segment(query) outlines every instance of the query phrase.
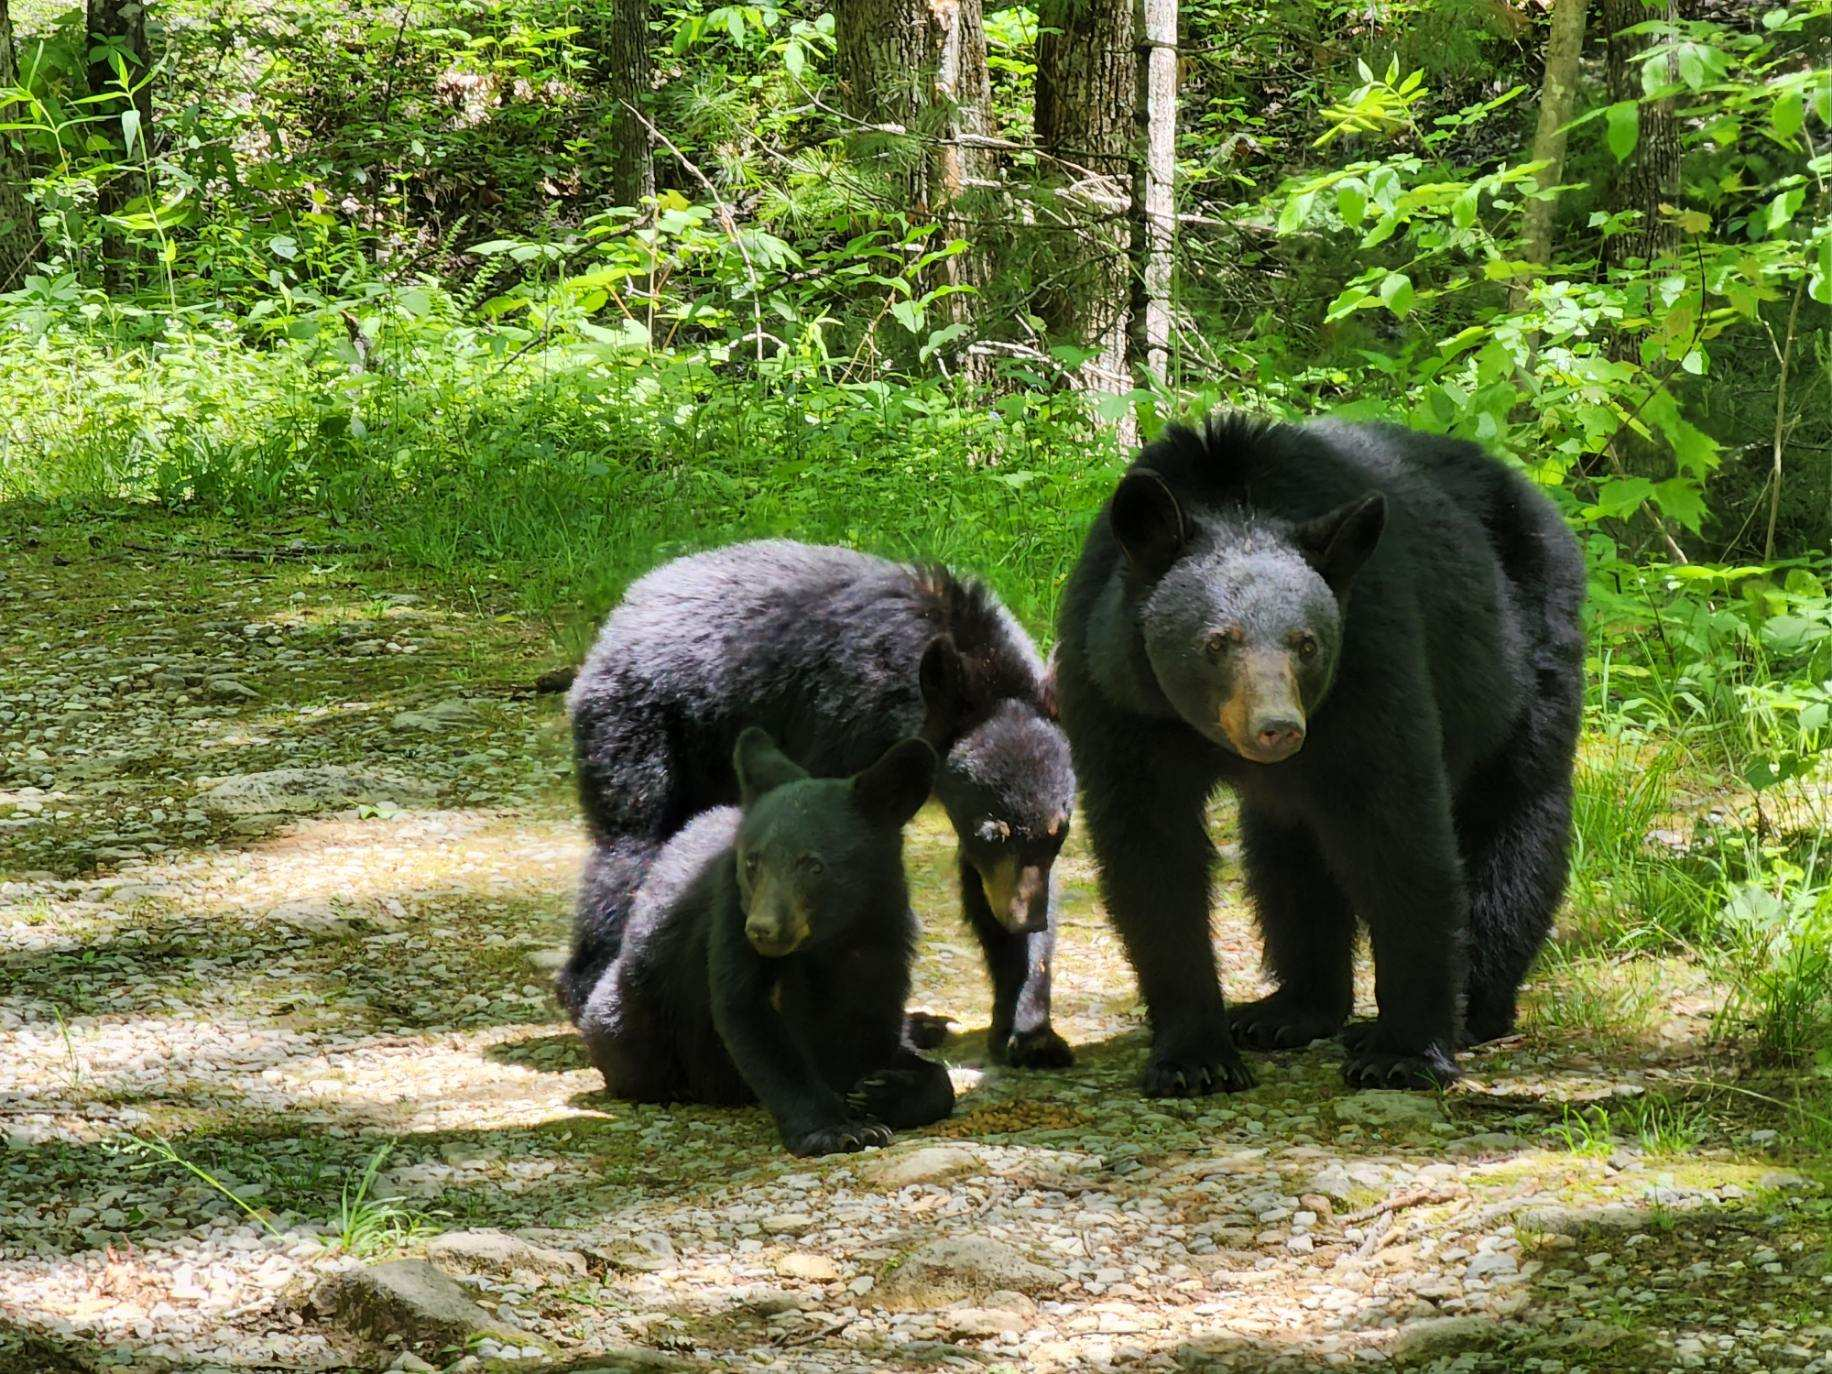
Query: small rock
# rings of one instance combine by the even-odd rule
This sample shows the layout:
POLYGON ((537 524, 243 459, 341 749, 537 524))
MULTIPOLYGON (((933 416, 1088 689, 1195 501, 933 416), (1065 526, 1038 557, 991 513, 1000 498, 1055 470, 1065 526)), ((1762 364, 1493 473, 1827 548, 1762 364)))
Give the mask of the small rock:
POLYGON ((678 1262, 678 1257, 670 1238, 662 1232, 648 1232, 599 1248, 593 1252, 612 1267, 622 1271, 653 1272, 674 1267, 678 1262))
POLYGON ((1369 1090, 1334 1100, 1333 1107, 1338 1121, 1375 1126, 1415 1126, 1431 1124, 1443 1120, 1442 1110, 1436 1097, 1425 1093, 1390 1090, 1369 1090))
POLYGON ((806 1212, 783 1212, 762 1217, 758 1224, 766 1234, 777 1235, 800 1235, 813 1227, 815 1223, 814 1217, 806 1212))
POLYGON ((1500 1276, 1517 1274, 1519 1270, 1518 1260, 1512 1252, 1498 1251, 1478 1254, 1472 1258, 1465 1271, 1465 1281, 1477 1280, 1486 1281, 1500 1276))
POLYGON ((856 1173, 862 1185, 889 1191, 916 1184, 945 1182, 975 1171, 979 1166, 978 1158, 970 1148, 948 1145, 920 1145, 912 1148, 890 1149, 860 1165, 856 1173))
POLYGON ((1063 1275, 1032 1260, 1010 1246, 987 1237, 967 1236, 934 1240, 911 1252, 878 1288, 880 1304, 890 1310, 920 1310, 936 1308, 967 1300, 977 1302, 996 1290, 1012 1290, 1029 1293, 1051 1291, 1061 1286, 1063 1275))
POLYGON ((1808 1187, 1808 1179, 1800 1173, 1789 1170, 1776 1170, 1766 1172, 1757 1179, 1757 1187, 1781 1191, 1794 1191, 1808 1187))
POLYGON ((1646 1214, 1632 1207, 1616 1205, 1585 1209, 1554 1205, 1525 1208, 1516 1217, 1516 1224, 1519 1229, 1557 1236, 1579 1236, 1591 1230, 1618 1231, 1634 1231, 1646 1222, 1646 1214))
POLYGON ((785 1277, 823 1283, 837 1281, 841 1276, 840 1268, 835 1262, 825 1256, 803 1251, 792 1251, 778 1257, 775 1263, 776 1272, 785 1277))
POLYGON ((1530 1143, 1521 1137, 1505 1132, 1487 1131, 1454 1140, 1448 1146, 1449 1152, 1456 1154, 1511 1153, 1528 1147, 1530 1143))
POLYGON ((1512 1330, 1509 1324, 1496 1322, 1493 1317, 1468 1315, 1431 1318, 1409 1322, 1402 1326, 1389 1352, 1394 1360, 1414 1360, 1487 1348, 1495 1344, 1512 1330))
POLYGON ((308 898, 286 902, 271 908, 267 913, 267 920, 303 930, 331 933, 350 929, 354 923, 350 918, 340 914, 329 901, 308 898))
POLYGON ((1023 1316, 1010 1311, 991 1307, 956 1306, 939 1313, 938 1326, 945 1336, 952 1338, 983 1338, 1006 1334, 1015 1334, 1024 1331, 1030 1325, 1023 1316))
POLYGON ((539 1245, 500 1230, 476 1229, 448 1233, 437 1237, 426 1246, 427 1258, 448 1271, 471 1274, 484 1273, 505 1276, 520 1272, 547 1277, 577 1277, 586 1274, 586 1258, 578 1252, 539 1245))
POLYGON ((416 731, 426 733, 438 733, 453 727, 474 722, 478 716, 477 704, 464 699, 452 699, 421 709, 400 712, 391 719, 390 726, 395 731, 416 731))
POLYGON ((241 700, 258 699, 261 694, 233 677, 225 676, 218 676, 208 679, 206 686, 208 695, 217 700, 241 700))

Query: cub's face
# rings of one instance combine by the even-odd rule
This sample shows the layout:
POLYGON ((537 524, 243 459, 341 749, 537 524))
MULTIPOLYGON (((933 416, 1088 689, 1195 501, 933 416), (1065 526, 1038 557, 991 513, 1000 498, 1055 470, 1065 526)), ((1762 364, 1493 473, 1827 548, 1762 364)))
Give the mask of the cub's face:
POLYGON ((1178 495, 1153 471, 1136 467, 1122 480, 1107 511, 1111 528, 1127 560, 1144 648, 1158 686, 1179 716, 1203 737, 1256 764, 1277 764, 1302 748, 1310 714, 1323 701, 1334 679, 1343 639, 1343 608, 1352 580, 1374 550, 1386 522, 1385 498, 1377 492, 1293 526, 1186 511, 1178 495))
POLYGON ((936 789, 959 840, 961 853, 979 884, 991 915, 1008 930, 1017 933, 1040 931, 1048 925, 1050 871, 1068 836, 1074 797, 1074 777, 1061 727, 1028 714, 1010 703, 981 727, 968 733, 947 752, 936 789))
POLYGON ((970 668, 950 637, 943 635, 927 646, 918 672, 931 736, 953 740, 942 761, 934 789, 958 837, 968 883, 977 883, 992 917, 1012 933, 1038 932, 1048 925, 1051 868, 1066 839, 1075 797, 1075 782, 1068 739, 1055 715, 1053 681, 1047 670, 1036 702, 1007 697, 983 713, 971 708, 970 668))
POLYGON ((1184 720, 1206 738, 1256 763, 1277 763, 1301 748, 1310 712, 1323 700, 1333 680, 1341 636, 1340 607, 1324 580, 1293 551, 1275 550, 1241 556, 1226 551, 1185 558, 1171 568, 1146 597, 1140 618, 1147 654, 1161 689, 1184 720))
POLYGON ((901 882, 901 828, 928 796, 936 764, 932 749, 913 739, 894 746, 870 768, 850 779, 814 779, 783 755, 764 732, 753 727, 742 734, 734 755, 743 811, 735 845, 735 868, 746 939, 759 954, 773 959, 831 939, 845 930, 872 895, 901 882))

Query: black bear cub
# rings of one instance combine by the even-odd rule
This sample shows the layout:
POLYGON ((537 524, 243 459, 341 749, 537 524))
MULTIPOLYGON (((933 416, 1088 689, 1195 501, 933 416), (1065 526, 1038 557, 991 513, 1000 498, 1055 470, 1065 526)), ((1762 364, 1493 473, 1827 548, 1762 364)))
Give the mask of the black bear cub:
POLYGON ((942 756, 934 788, 958 835, 961 909, 984 951, 994 990, 988 1049, 994 1059, 1029 1068, 1066 1065, 1072 1053, 1050 1023, 1050 979, 1054 934, 1049 874, 1067 833, 1075 787, 1068 743, 1056 719, 1045 666, 1023 629, 987 588, 938 566, 900 564, 846 549, 775 540, 739 544, 673 560, 637 581, 607 620, 570 696, 580 794, 592 838, 575 923, 571 957, 557 980, 560 998, 574 1016, 617 950, 636 887, 663 843, 699 812, 737 799, 731 748, 747 724, 766 728, 787 755, 820 777, 856 774, 899 738, 921 737, 942 756))
POLYGON ((800 1156, 888 1144, 892 1130, 918 1127, 949 1115, 954 1095, 946 1070, 906 1047, 901 1032, 916 932, 902 866, 901 829, 929 796, 937 758, 922 740, 903 740, 854 778, 814 779, 787 758, 761 729, 742 733, 733 760, 741 791, 741 808, 720 808, 698 816, 662 848, 635 893, 620 952, 592 990, 579 1021, 593 1059, 614 1095, 644 1102, 761 1103, 774 1115, 786 1148, 800 1156))
POLYGON ((1350 1082, 1421 1086, 1454 1078, 1457 1046, 1501 1036, 1513 1027, 1518 986, 1547 934, 1566 881, 1573 759, 1581 709, 1583 561, 1575 539, 1544 495, 1471 444, 1385 426, 1324 422, 1296 426, 1223 418, 1199 432, 1175 428, 1143 452, 1096 521, 1064 596, 1058 688, 1107 906, 1139 977, 1154 1036, 1143 1085, 1154 1096, 1243 1088, 1253 1081, 1234 1044, 1287 1048, 1340 1032, 1350 1012, 1357 917, 1371 933, 1379 1019, 1347 1033, 1350 1082), (1224 1010, 1208 931, 1214 852, 1204 827, 1205 802, 1223 782, 1238 793, 1245 873, 1277 991, 1256 1003, 1224 1010))

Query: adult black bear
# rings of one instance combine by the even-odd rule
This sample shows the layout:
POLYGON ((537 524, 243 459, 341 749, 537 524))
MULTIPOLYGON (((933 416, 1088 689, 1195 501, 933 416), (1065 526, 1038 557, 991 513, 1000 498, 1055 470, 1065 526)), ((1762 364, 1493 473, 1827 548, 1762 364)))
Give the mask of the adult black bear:
POLYGON ((776 1118, 785 1146, 797 1155, 820 1154, 888 1143, 892 1130, 925 1125, 950 1113, 954 1096, 946 1070, 902 1045, 902 1026, 916 932, 901 861, 901 828, 928 797, 936 767, 935 753, 920 740, 905 740, 851 780, 812 780, 755 727, 742 733, 734 752, 743 810, 725 806, 698 816, 663 846, 634 894, 620 950, 582 1008, 580 1024, 592 1056, 613 1094, 637 1101, 761 1102, 776 1118))
POLYGON ((1138 975, 1154 1034, 1143 1086, 1153 1096, 1240 1089, 1253 1081, 1234 1046, 1289 1047, 1337 1033, 1349 1014, 1356 914, 1370 928, 1379 1019, 1348 1034, 1350 1082, 1422 1085, 1455 1077, 1454 1050, 1511 1029, 1519 984, 1546 935, 1566 880, 1572 767, 1582 696, 1582 559, 1574 538, 1546 498, 1473 445, 1391 427, 1321 422, 1297 426, 1215 417, 1201 434, 1177 427, 1143 452, 1094 524, 1063 601, 1057 687, 1108 907, 1138 975), (1204 805, 1221 781, 1238 792, 1246 875, 1277 991, 1261 1002, 1224 1010, 1208 932, 1214 853, 1204 827, 1204 805))
POLYGON ((670 562, 635 583, 605 625, 569 696, 580 790, 592 837, 569 960, 558 979, 560 998, 574 1016, 617 950, 633 892, 662 843, 696 813, 737 799, 731 749, 741 729, 754 723, 769 731, 788 755, 820 777, 857 773, 897 739, 920 735, 943 757, 935 789, 958 835, 962 910, 985 952, 995 991, 989 1045, 994 1058, 1025 1066, 1061 1066, 1073 1056, 1049 1023, 1050 966, 1054 937, 1049 871, 1066 835, 1075 790, 1068 745, 1055 716, 1044 666, 1028 636, 988 589, 935 566, 903 565, 840 548, 769 541, 736 545, 670 562))

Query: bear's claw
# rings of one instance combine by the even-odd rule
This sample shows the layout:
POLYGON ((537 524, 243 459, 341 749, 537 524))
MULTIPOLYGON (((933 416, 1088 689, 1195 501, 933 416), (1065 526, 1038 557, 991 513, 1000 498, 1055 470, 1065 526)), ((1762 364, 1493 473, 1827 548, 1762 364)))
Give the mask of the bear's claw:
POLYGON ((1142 1080, 1143 1091, 1149 1097, 1186 1097, 1247 1090, 1256 1085, 1256 1077, 1232 1045, 1210 1051, 1192 1054, 1154 1054, 1147 1063, 1142 1080))
POLYGON ((886 1146, 891 1142, 893 1134, 889 1128, 874 1120, 854 1119, 808 1130, 786 1142, 791 1153, 798 1156, 809 1156, 853 1152, 872 1146, 886 1146))
POLYGON ((1452 1053, 1439 1044, 1428 1044, 1422 1049, 1399 1047, 1375 1020, 1346 1027, 1342 1036, 1349 1055, 1344 1067, 1344 1077, 1351 1086, 1359 1088, 1403 1088, 1428 1090, 1448 1086, 1461 1076, 1452 1053))
POLYGON ((1342 1027, 1340 1021, 1291 999, 1275 994, 1257 1001, 1236 1005, 1229 1009, 1230 1024, 1235 1038, 1250 1048, 1263 1051, 1301 1048, 1317 1040, 1334 1037, 1342 1027))

